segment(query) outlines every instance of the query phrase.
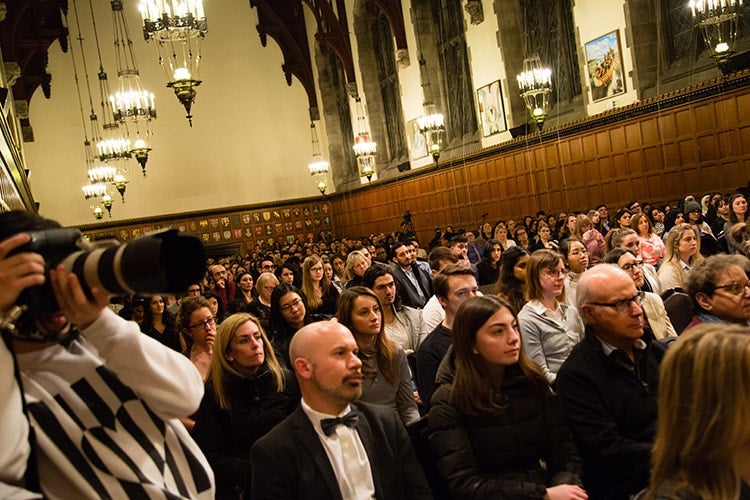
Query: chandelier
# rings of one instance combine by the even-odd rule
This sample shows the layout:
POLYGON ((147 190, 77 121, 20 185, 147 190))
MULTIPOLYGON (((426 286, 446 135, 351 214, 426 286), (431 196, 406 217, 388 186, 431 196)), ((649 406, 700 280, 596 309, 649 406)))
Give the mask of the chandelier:
POLYGON ((93 210, 93 214, 94 216, 97 220, 101 220, 103 217, 103 213, 102 208, 98 205, 96 205, 93 210))
POLYGON ((136 159, 142 168, 143 176, 146 177, 146 166, 149 152, 153 149, 148 147, 146 139, 151 133, 149 126, 151 120, 157 118, 153 92, 146 90, 142 87, 138 68, 121 0, 112 0, 111 2, 118 81, 118 91, 109 95, 109 102, 113 112, 113 117, 115 121, 125 125, 127 130, 128 122, 136 128, 136 138, 128 152, 136 159), (144 133, 141 137, 141 127, 145 128, 144 133))
POLYGON ((102 198, 102 204, 105 208, 107 211, 110 218, 111 218, 111 211, 113 203, 112 200, 111 196, 109 194, 105 194, 102 198))
POLYGON ((111 183, 115 188, 118 192, 120 194, 122 203, 126 202, 124 198, 128 182, 122 174, 117 174, 114 179, 111 183))
POLYGON ((104 196, 107 192, 107 186, 103 183, 91 183, 83 186, 82 188, 84 195, 85 199, 100 198, 104 196))
POLYGON ((313 156, 312 162, 307 165, 311 175, 318 181, 317 186, 322 195, 324 195, 327 187, 326 178, 329 171, 330 164, 321 154, 318 136, 314 122, 311 122, 311 140, 313 156))
POLYGON ((543 67, 540 58, 536 55, 524 59, 523 64, 523 72, 517 75, 517 80, 521 97, 523 98, 532 119, 536 124, 540 132, 541 131, 545 120, 549 112, 549 100, 552 89, 552 74, 551 69, 543 67))
POLYGON ((361 98, 357 96, 355 99, 357 111, 357 118, 359 134, 355 139, 353 148, 355 153, 360 178, 365 176, 369 182, 375 173, 375 165, 376 167, 375 157, 377 149, 377 144, 371 140, 367 128, 361 98))
POLYGON ((176 96, 185 109, 190 126, 192 126, 191 108, 196 96, 196 89, 202 82, 199 77, 199 68, 201 57, 201 43, 207 31, 207 24, 202 0, 141 0, 139 7, 142 19, 142 27, 145 40, 155 40, 160 63, 165 72, 168 81, 167 86, 173 89, 176 96))
POLYGON ((690 0, 689 5, 695 25, 699 27, 706 45, 709 49, 712 57, 723 73, 727 72, 727 66, 731 57, 734 52, 738 29, 740 14, 740 9, 744 0, 690 0))
POLYGON ((445 132, 444 119, 443 114, 436 111, 434 104, 430 103, 425 103, 425 115, 417 119, 417 123, 421 134, 424 135, 428 149, 434 160, 437 163, 442 150, 443 136, 445 132))

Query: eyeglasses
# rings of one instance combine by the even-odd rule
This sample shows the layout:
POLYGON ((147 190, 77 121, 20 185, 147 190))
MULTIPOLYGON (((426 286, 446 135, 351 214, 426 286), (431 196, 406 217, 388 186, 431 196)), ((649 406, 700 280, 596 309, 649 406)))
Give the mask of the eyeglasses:
POLYGON ((627 272, 630 272, 635 269, 641 269, 644 263, 643 260, 640 260, 640 259, 628 264, 624 264, 621 268, 623 270, 627 272))
POLYGON ((215 319, 214 317, 210 317, 206 319, 189 325, 190 330, 191 329, 196 329, 200 328, 207 329, 215 325, 215 319))
POLYGON ((287 313, 296 308, 302 304, 302 300, 298 296, 295 300, 288 304, 281 306, 280 305, 280 309, 283 313, 287 313))
POLYGON ((630 304, 633 303, 640 307, 642 303, 643 293, 639 291, 637 294, 630 298, 623 299, 612 303, 588 303, 591 305, 614 308, 618 314, 624 314, 630 311, 630 304))
POLYGON ((750 280, 748 280, 743 283, 739 282, 734 282, 727 284, 714 287, 714 290, 722 289, 726 289, 729 293, 736 296, 743 295, 745 291, 745 288, 750 288, 750 280))
POLYGON ((562 269, 545 269, 544 268, 543 273, 553 278, 562 277, 568 276, 569 270, 565 268, 562 269))

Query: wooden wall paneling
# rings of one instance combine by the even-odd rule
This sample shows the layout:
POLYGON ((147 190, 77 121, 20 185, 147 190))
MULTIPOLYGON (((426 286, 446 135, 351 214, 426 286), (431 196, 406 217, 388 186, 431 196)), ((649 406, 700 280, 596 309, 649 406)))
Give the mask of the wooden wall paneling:
POLYGON ((695 130, 698 132, 705 131, 710 132, 715 130, 717 126, 716 120, 714 102, 705 102, 703 103, 696 103, 693 110, 693 115, 695 119, 695 130))
POLYGON ((645 147, 643 151, 644 163, 645 170, 648 172, 661 171, 663 166, 662 163, 662 151, 660 147, 656 146, 649 147, 645 147))
POLYGON ((628 169, 626 172, 619 172, 620 176, 624 173, 629 176, 638 176, 642 175, 645 171, 645 162, 643 153, 643 149, 638 149, 629 151, 627 155, 628 169))
POLYGON ((697 145, 694 139, 692 137, 678 140, 679 156, 672 159, 672 166, 680 168, 692 167, 694 165, 698 162, 698 152, 697 145))
POLYGON ((667 194, 667 190, 663 179, 664 179, 663 175, 660 171, 659 173, 651 174, 646 177, 646 181, 647 195, 648 199, 657 200, 663 200, 667 194))
POLYGON ((713 103, 715 110, 718 128, 735 128, 740 121, 741 121, 738 108, 739 102, 736 96, 732 96, 726 98, 720 99, 713 103))
POLYGON ((718 136, 713 132, 708 134, 698 136, 697 139, 699 163, 711 162, 715 162, 719 160, 720 156, 719 152, 720 148, 718 142, 718 136))
POLYGON ((677 127, 678 137, 691 137, 694 133, 693 115, 690 109, 688 108, 686 109, 679 109, 674 111, 677 127))
MULTIPOLYGON (((614 151, 623 150, 627 148, 627 143, 625 137, 625 132, 623 127, 615 127, 608 130, 609 136, 609 145, 610 149, 608 152, 614 151)), ((598 153, 603 154, 603 152, 601 151, 598 153)))
POLYGON ((724 168, 724 172, 725 186, 731 186, 733 189, 746 186, 749 182, 748 178, 748 174, 750 171, 750 160, 746 157, 742 160, 730 165, 726 165, 724 168))
POLYGON ((656 116, 648 119, 639 121, 640 127, 641 141, 640 145, 644 146, 649 145, 659 145, 662 141, 656 116))
POLYGON ((678 136, 675 115, 673 112, 666 111, 668 112, 658 112, 657 121, 659 129, 659 133, 662 143, 675 139, 678 136))
POLYGON ((726 161, 740 152, 740 140, 738 131, 736 128, 732 128, 718 132, 720 155, 720 161, 726 161))

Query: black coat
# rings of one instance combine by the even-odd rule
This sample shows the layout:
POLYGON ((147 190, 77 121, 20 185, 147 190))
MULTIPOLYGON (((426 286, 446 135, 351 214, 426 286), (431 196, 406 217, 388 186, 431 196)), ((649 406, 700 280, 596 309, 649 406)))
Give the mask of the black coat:
POLYGON ((482 259, 477 265, 477 278, 478 286, 488 285, 493 284, 497 282, 499 276, 499 272, 498 268, 494 267, 491 262, 487 259, 482 259))
POLYGON ((644 336, 647 347, 638 357, 637 372, 605 355, 600 342, 592 330, 587 329, 585 337, 573 350, 558 372, 556 385, 567 423, 583 460, 585 486, 590 498, 627 498, 648 485, 651 451, 655 433, 659 368, 665 349, 663 345, 644 336))
POLYGON ((434 394, 429 415, 430 444, 437 459, 438 470, 448 481, 454 498, 543 498, 548 487, 564 484, 580 484, 580 463, 571 437, 563 421, 562 412, 554 395, 540 393, 516 364, 506 370, 507 377, 495 396, 497 402, 508 406, 496 413, 476 416, 465 414, 449 402, 451 384, 443 384, 434 394), (546 471, 539 465, 540 458, 546 462, 546 471))
POLYGON ((216 483, 216 498, 236 498, 250 487, 250 452, 253 444, 287 416, 298 406, 300 399, 299 388, 295 377, 289 370, 284 370, 284 392, 277 392, 274 378, 269 370, 264 366, 261 372, 252 379, 229 374, 227 382, 228 393, 231 404, 231 411, 220 408, 212 382, 207 382, 204 396, 196 416, 193 437, 206 456, 214 472, 216 483))
MULTIPOLYGON (((252 497, 257 500, 261 499, 276 500, 280 499, 331 500, 341 499, 341 492, 326 452, 310 420, 300 406, 289 417, 256 443, 252 451, 252 468, 253 472, 252 497)), ((408 500, 431 499, 432 495, 407 433, 398 415, 390 408, 355 401, 352 406, 359 417, 356 428, 369 459, 376 496, 379 500, 408 500)))

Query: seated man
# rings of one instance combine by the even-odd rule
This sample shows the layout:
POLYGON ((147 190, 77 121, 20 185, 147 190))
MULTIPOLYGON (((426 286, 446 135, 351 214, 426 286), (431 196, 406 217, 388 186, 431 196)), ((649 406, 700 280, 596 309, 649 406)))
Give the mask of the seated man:
MULTIPOLYGON (((138 326, 119 317, 107 307, 108 299, 97 287, 91 289, 92 299, 86 296, 77 277, 60 265, 46 273, 43 255, 30 252, 7 255, 29 241, 28 231, 59 228, 59 224, 25 212, 9 212, 0 215, 0 319, 5 338, 11 338, 18 366, 30 424, 34 432, 32 442, 41 490, 46 498, 213 498, 213 476, 206 459, 178 419, 190 415, 197 409, 203 394, 202 380, 188 359, 140 332, 138 326), (55 295, 41 306, 27 298, 28 288, 46 284, 44 289, 55 295), (19 300, 29 309, 24 310, 16 304, 19 300)), ((17 418, 26 419, 22 412, 17 418)))
POLYGON ((697 312, 693 319, 686 329, 701 323, 728 323, 747 326, 750 319, 750 281, 747 274, 750 269, 750 259, 741 255, 732 255, 718 254, 707 258, 698 263, 688 276, 686 292, 691 298, 697 312))
POLYGON ((396 413, 388 408, 356 401, 362 394, 362 362, 357 356, 358 346, 351 332, 336 321, 311 323, 297 331, 290 345, 290 355, 302 395, 301 405, 296 410, 254 445, 251 454, 252 499, 346 499, 361 498, 407 499, 433 498, 405 429, 396 413))
POLYGON ((644 334, 640 292, 626 272, 611 264, 600 264, 583 273, 577 286, 577 305, 586 326, 585 337, 573 350, 558 372, 557 389, 567 422, 583 460, 584 470, 584 485, 591 498, 627 498, 648 486, 651 450, 655 434, 657 389, 660 363, 664 355, 665 347, 644 334))

